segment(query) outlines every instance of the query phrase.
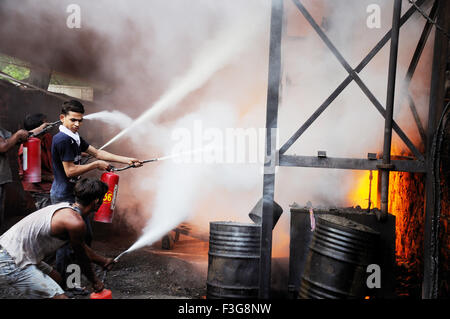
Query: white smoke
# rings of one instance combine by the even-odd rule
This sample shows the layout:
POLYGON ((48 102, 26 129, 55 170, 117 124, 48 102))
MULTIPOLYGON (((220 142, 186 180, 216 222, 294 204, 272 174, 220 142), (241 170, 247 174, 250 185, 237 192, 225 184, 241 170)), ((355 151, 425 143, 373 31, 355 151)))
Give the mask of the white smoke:
POLYGON ((155 118, 163 112, 176 105, 191 92, 202 87, 209 79, 216 72, 238 57, 241 51, 246 48, 255 36, 261 25, 264 21, 260 19, 256 19, 250 16, 245 20, 235 21, 233 25, 226 27, 201 47, 191 66, 186 73, 176 78, 171 86, 155 104, 150 107, 137 119, 117 135, 100 148, 103 149, 117 140, 138 126, 155 118))
POLYGON ((119 111, 102 111, 100 112, 92 113, 84 116, 84 119, 93 120, 98 120, 106 123, 109 125, 118 127, 122 129, 129 127, 132 123, 133 122, 132 118, 125 114, 119 111))
MULTIPOLYGON (((99 0, 93 1, 80 1, 83 29, 91 30, 108 44, 107 50, 98 51, 98 68, 116 83, 111 94, 104 97, 105 104, 126 114, 106 113, 102 115, 113 115, 107 121, 127 130, 108 150, 122 155, 129 150, 135 151, 132 155, 144 159, 170 155, 173 148, 172 131, 181 127, 191 128, 194 121, 201 120, 205 126, 225 129, 230 127, 265 128, 270 16, 270 0, 224 1, 194 0, 114 1, 99 0), (130 124, 130 119, 140 118, 137 122, 130 124)), ((259 165, 193 164, 179 164, 169 161, 151 163, 139 169, 126 171, 122 174, 118 202, 118 213, 138 201, 140 205, 136 213, 125 217, 143 235, 132 249, 149 245, 183 221, 205 226, 209 221, 218 220, 250 221, 246 215, 262 195, 262 177, 259 165)), ((288 29, 293 17, 299 25, 291 29, 299 34, 288 34, 283 41, 283 70, 281 99, 278 121, 280 147, 346 77, 347 73, 299 13, 286 16, 288 29)), ((351 83, 321 116, 289 150, 289 154, 316 155, 318 150, 326 150, 329 157, 348 157, 365 158, 368 153, 381 151, 384 120, 356 84, 351 83)), ((330 39, 354 68, 391 27, 393 3, 389 0, 319 1, 303 0, 303 4, 319 20, 325 17, 330 39), (368 4, 378 4, 381 8, 381 29, 368 29, 366 23, 368 4)), ((274 232, 274 251, 280 246, 286 253, 289 243, 289 204, 295 202, 303 204, 310 199, 314 205, 342 206, 347 204, 346 196, 353 187, 352 171, 280 167, 276 174, 275 199, 285 210, 274 232)), ((381 104, 385 105, 389 47, 389 41, 360 75, 381 104)), ((403 79, 408 63, 425 21, 417 13, 401 30, 398 81, 403 79)), ((423 120, 426 115, 431 44, 428 44, 411 87, 423 120)), ((30 20, 38 20, 41 10, 56 11, 60 9, 59 1, 27 1, 21 6, 9 1, 16 11, 29 12, 30 20)), ((411 120, 407 106, 395 104, 396 121, 408 132, 411 120)), ((63 42, 77 54, 84 54, 77 44, 63 42)), ((284 1, 287 11, 292 9, 291 1, 284 1)), ((403 1, 403 13, 411 6, 403 1)), ((35 32, 48 32, 44 29, 35 32)))
MULTIPOLYGON (((138 182, 140 193, 145 194, 150 183, 156 183, 151 188, 155 193, 150 218, 141 237, 129 250, 133 250, 152 243, 182 222, 187 220, 205 227, 209 221, 226 220, 249 222, 247 214, 262 194, 262 176, 257 166, 215 164, 211 165, 180 164, 165 162, 158 164, 157 173, 138 182)), ((228 74, 203 73, 202 81, 198 82, 189 77, 182 77, 181 83, 189 78, 189 85, 182 85, 178 92, 184 93, 170 103, 159 104, 180 109, 196 102, 200 104, 178 121, 155 126, 146 131, 164 137, 157 141, 148 142, 165 154, 169 153, 173 142, 170 138, 170 131, 180 127, 191 127, 195 120, 200 119, 206 127, 264 127, 266 82, 268 59, 268 39, 268 26, 260 29, 261 35, 240 56, 243 62, 228 58, 232 64, 228 74), (188 92, 202 88, 197 97, 178 103, 188 92), (262 52, 260 57, 254 52, 262 52)), ((285 39, 283 46, 283 87, 279 115, 279 143, 280 147, 315 110, 348 74, 315 34, 311 31, 306 37, 285 39)), ((288 154, 315 155, 318 150, 326 150, 330 157, 350 157, 365 158, 368 152, 379 152, 382 147, 383 118, 355 83, 351 83, 290 150, 288 154)), ((285 210, 274 233, 274 252, 278 246, 285 255, 289 244, 289 206, 293 201, 303 204, 310 200, 317 206, 347 206, 347 195, 354 185, 351 172, 343 170, 325 170, 305 168, 278 168, 275 189, 275 199, 285 210)), ((390 1, 378 1, 384 12, 383 26, 382 30, 360 31, 365 28, 364 4, 359 4, 361 15, 347 15, 344 4, 334 4, 327 18, 332 30, 328 35, 352 66, 356 65, 390 27, 392 10, 390 1)), ((385 104, 389 42, 360 75, 383 106, 385 104)), ((421 23, 403 26, 401 43, 409 49, 420 33, 421 23)), ((400 52, 398 80, 403 78, 410 55, 400 52)), ((202 57, 192 70, 202 70, 209 59, 202 57)), ((168 110, 164 107, 149 110, 146 117, 168 110)), ((266 6, 266 17, 271 13, 266 6)), ((164 93, 162 100, 167 100, 164 93)))

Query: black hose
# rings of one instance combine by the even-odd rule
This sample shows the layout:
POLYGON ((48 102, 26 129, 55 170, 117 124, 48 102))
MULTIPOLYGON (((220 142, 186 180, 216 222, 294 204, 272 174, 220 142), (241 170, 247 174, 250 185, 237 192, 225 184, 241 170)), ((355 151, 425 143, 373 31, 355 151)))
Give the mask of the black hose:
POLYGON ((38 137, 44 134, 56 126, 61 124, 61 121, 59 120, 54 122, 53 122, 49 124, 42 130, 37 133, 31 133, 30 131, 29 137, 38 137))
MULTIPOLYGON (((131 168, 138 168, 139 166, 132 165, 128 165, 128 166, 120 168, 116 168, 112 166, 112 169, 110 171, 114 172, 118 171, 122 171, 131 168)), ((158 158, 153 158, 155 159, 151 159, 142 161, 143 164, 147 163, 152 162, 158 161, 158 158)))

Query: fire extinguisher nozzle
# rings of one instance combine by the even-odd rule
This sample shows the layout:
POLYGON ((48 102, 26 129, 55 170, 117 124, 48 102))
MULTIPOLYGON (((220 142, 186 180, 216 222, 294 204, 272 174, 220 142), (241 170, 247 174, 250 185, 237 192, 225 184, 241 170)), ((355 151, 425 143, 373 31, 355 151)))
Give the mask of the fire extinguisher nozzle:
POLYGON ((123 252, 118 255, 118 256, 114 258, 114 262, 118 262, 119 259, 126 253, 127 253, 127 250, 123 252))

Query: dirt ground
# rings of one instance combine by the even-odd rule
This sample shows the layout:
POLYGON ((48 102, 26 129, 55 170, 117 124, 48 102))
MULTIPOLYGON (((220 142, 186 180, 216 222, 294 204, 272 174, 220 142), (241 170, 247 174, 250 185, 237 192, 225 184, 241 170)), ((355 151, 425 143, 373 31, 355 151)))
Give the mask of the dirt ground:
MULTIPOLYGON (((202 299, 206 294, 206 287, 208 242, 181 235, 178 242, 176 242, 172 250, 163 250, 160 241, 151 246, 147 247, 125 254, 107 275, 105 283, 106 288, 111 290, 113 299, 175 299, 179 298, 194 299, 202 299)), ((115 257, 128 248, 136 239, 132 237, 122 237, 106 236, 100 232, 94 230, 95 239, 91 247, 97 252, 108 257, 115 257)), ((19 294, 12 288, 4 284, 0 284, 0 299, 13 299, 20 298, 19 294)), ((81 285, 91 290, 91 286, 84 276, 81 285)), ((100 267, 94 266, 100 279, 104 275, 100 267)), ((82 299, 89 298, 89 296, 75 296, 76 299, 82 299)))
MULTIPOLYGON (((181 237, 172 250, 165 250, 161 248, 161 243, 157 242, 152 246, 125 254, 107 275, 105 282, 106 288, 111 290, 114 299, 145 299, 204 298, 206 290, 207 264, 208 260, 207 253, 207 243, 187 237, 181 237)), ((111 241, 98 241, 93 244, 93 249, 110 257, 114 257, 129 247, 111 244, 111 241)), ((100 273, 104 273, 99 269, 100 273)))
MULTIPOLYGON (((105 287, 112 291, 112 299, 203 299, 206 295, 206 285, 208 266, 208 240, 204 235, 193 237, 181 234, 171 250, 163 249, 161 240, 149 246, 123 255, 113 269, 106 274, 105 287)), ((115 257, 130 247, 137 239, 136 235, 128 232, 118 234, 114 233, 112 225, 93 222, 94 240, 91 247, 98 253, 107 257, 115 257)), ((272 272, 272 282, 275 298, 286 298, 288 282, 288 258, 273 259, 272 272)), ((14 289, 4 284, 0 284, 0 299, 16 299, 21 297, 14 289)), ((0 234, 19 221, 22 217, 16 217, 9 220, 0 230, 0 234)), ((81 285, 92 291, 91 285, 83 275, 81 285)), ((103 271, 99 266, 94 266, 98 277, 103 278, 103 271)), ((90 295, 85 296, 74 296, 75 299, 87 299, 90 295)), ((169 234, 174 235, 174 231, 169 234)))

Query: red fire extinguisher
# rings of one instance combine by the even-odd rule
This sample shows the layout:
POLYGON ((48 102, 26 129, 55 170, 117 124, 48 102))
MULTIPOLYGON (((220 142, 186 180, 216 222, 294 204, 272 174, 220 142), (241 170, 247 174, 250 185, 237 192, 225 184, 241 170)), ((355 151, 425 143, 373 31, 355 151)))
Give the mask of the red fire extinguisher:
POLYGON ((99 209, 94 216, 94 221, 106 223, 112 223, 113 215, 118 189, 119 176, 112 172, 104 172, 101 177, 101 181, 105 182, 108 186, 108 190, 103 199, 103 202, 99 209))
POLYGON ((33 183, 37 183, 41 182, 41 142, 39 138, 31 137, 23 144, 22 150, 23 158, 22 168, 23 166, 23 178, 25 182, 33 183))

